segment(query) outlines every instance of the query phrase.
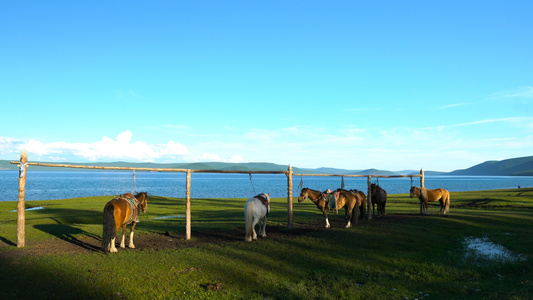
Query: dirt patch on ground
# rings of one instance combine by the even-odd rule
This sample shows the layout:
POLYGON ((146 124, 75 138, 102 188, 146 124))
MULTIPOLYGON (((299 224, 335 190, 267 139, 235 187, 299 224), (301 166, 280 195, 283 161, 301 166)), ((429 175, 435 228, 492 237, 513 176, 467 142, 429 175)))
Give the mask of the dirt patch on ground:
MULTIPOLYGON (((122 249, 117 246, 118 251, 135 251, 151 249, 153 250, 172 249, 179 249, 193 247, 198 247, 207 244, 216 244, 238 242, 244 242, 244 226, 233 230, 223 231, 192 231, 192 240, 186 240, 184 233, 170 232, 165 232, 150 234, 136 234, 134 238, 136 249, 132 249, 128 248, 122 249)), ((26 256, 40 256, 54 254, 64 254, 105 253, 100 249, 101 243, 101 238, 97 236, 80 235, 79 237, 69 236, 42 241, 26 241, 26 247, 22 248, 14 248, 14 242, 3 240, 0 241, 0 256, 6 258, 14 258, 26 256)), ((291 230, 281 226, 267 226, 267 231, 268 239, 281 240, 314 232, 326 231, 330 229, 325 229, 323 220, 308 224, 296 224, 291 230)), ((396 222, 406 217, 406 215, 399 216, 394 214, 383 217, 378 217, 371 221, 373 226, 385 223, 396 222)), ((341 218, 330 219, 331 228, 340 228, 344 227, 345 223, 341 218)), ((367 220, 360 220, 358 224, 364 224, 370 222, 367 220)))

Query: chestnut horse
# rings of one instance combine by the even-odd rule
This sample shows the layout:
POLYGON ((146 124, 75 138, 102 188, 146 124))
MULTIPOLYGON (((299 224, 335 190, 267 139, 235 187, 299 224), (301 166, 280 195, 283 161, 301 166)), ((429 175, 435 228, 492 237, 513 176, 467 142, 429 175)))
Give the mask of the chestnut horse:
POLYGON ((386 214, 385 209, 387 198, 387 193, 384 189, 377 185, 373 183, 371 185, 372 202, 373 210, 373 214, 375 214, 375 203, 377 206, 379 215, 384 215, 386 214))
POLYGON ((450 196, 448 191, 444 189, 440 188, 436 189, 431 189, 415 187, 413 186, 410 190, 410 196, 412 199, 415 195, 419 198, 420 204, 420 214, 428 214, 428 209, 427 202, 432 202, 439 201, 441 208, 439 214, 445 214, 449 212, 450 202, 450 196))
POLYGON ((121 248, 125 248, 126 226, 131 223, 131 227, 130 238, 128 248, 135 248, 133 243, 134 229, 139 220, 139 210, 142 210, 144 214, 147 209, 147 192, 141 192, 134 196, 130 193, 127 193, 111 200, 105 205, 103 213, 103 227, 102 250, 106 252, 117 252, 115 245, 116 234, 122 226, 122 239, 120 245, 121 248))
MULTIPOLYGON (((345 208, 345 219, 347 220, 347 224, 345 228, 351 227, 353 221, 357 226, 358 217, 357 217, 359 206, 361 202, 361 197, 357 195, 345 190, 340 189, 332 193, 339 193, 336 202, 336 208, 345 208)), ((327 214, 329 210, 329 206, 326 199, 326 192, 323 193, 319 191, 307 188, 303 188, 298 199, 299 204, 308 198, 323 212, 326 224, 326 228, 330 228, 330 225, 327 214)))

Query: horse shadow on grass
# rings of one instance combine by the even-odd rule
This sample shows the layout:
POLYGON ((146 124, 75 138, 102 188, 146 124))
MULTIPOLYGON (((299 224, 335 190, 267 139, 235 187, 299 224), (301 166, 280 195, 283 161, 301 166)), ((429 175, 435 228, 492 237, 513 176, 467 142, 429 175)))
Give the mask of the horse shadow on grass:
POLYGON ((62 240, 90 251, 100 251, 100 247, 94 244, 99 245, 101 242, 101 237, 95 234, 91 233, 79 228, 66 224, 61 223, 58 219, 52 218, 58 224, 42 224, 34 225, 34 229, 35 228, 49 234, 57 237, 62 240), (84 236, 94 239, 94 243, 85 242, 77 237, 84 236))

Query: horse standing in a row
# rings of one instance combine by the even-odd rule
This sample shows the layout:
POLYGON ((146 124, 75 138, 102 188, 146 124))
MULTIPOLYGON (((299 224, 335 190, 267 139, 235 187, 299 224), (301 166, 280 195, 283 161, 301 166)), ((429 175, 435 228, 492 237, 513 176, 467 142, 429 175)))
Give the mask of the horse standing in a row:
POLYGON ((373 214, 375 214, 375 205, 377 205, 379 215, 384 215, 386 214, 385 209, 387 198, 387 193, 384 189, 377 185, 373 183, 371 185, 371 193, 373 210, 373 214))
POLYGON ((356 189, 352 189, 349 191, 359 196, 360 200, 360 207, 359 205, 360 211, 360 219, 364 219, 366 211, 366 206, 367 200, 366 195, 361 191, 356 189))
POLYGON ((244 206, 245 222, 245 241, 257 240, 257 234, 255 230, 255 227, 258 222, 261 221, 259 228, 259 233, 261 237, 266 237, 266 224, 270 210, 270 195, 268 194, 262 193, 258 195, 247 200, 244 206))
POLYGON ((431 189, 415 187, 413 186, 410 190, 410 196, 412 199, 415 195, 419 198, 420 204, 420 214, 428 214, 428 207, 427 202, 432 202, 439 201, 441 208, 439 214, 445 214, 449 212, 450 202, 450 198, 449 191, 441 188, 435 189, 431 189))
MULTIPOLYGON (((347 220, 347 224, 345 228, 351 227, 354 221, 357 226, 358 218, 358 213, 359 207, 362 201, 360 196, 345 190, 339 189, 333 193, 339 193, 336 202, 336 208, 345 208, 345 219, 347 220)), ((307 188, 303 188, 299 197, 298 202, 300 203, 308 198, 322 211, 325 219, 326 224, 325 228, 329 228, 330 226, 327 214, 330 208, 327 202, 325 193, 307 188)))
POLYGON ((134 231, 137 222, 139 222, 139 210, 142 210, 144 214, 147 209, 147 192, 141 192, 134 196, 130 193, 127 193, 111 200, 105 205, 103 213, 103 227, 102 250, 106 252, 117 252, 115 241, 116 235, 121 226, 123 230, 122 239, 120 245, 121 248, 125 248, 126 226, 131 223, 131 227, 130 238, 128 248, 135 248, 133 243, 134 231))

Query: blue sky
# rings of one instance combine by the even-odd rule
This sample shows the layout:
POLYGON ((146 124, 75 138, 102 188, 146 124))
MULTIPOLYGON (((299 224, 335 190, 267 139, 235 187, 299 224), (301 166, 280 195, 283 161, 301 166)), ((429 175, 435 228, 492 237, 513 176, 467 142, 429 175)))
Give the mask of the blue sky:
POLYGON ((158 163, 210 161, 245 162, 269 162, 304 167, 333 167, 351 169, 375 168, 393 170, 416 169, 447 171, 468 167, 486 161, 533 155, 533 23, 530 13, 533 9, 532 1, 105 1, 5 1, 0 4, 0 99, 3 109, 0 125, 0 159, 17 160, 23 148, 28 151, 30 161, 71 162, 149 161, 158 163))

